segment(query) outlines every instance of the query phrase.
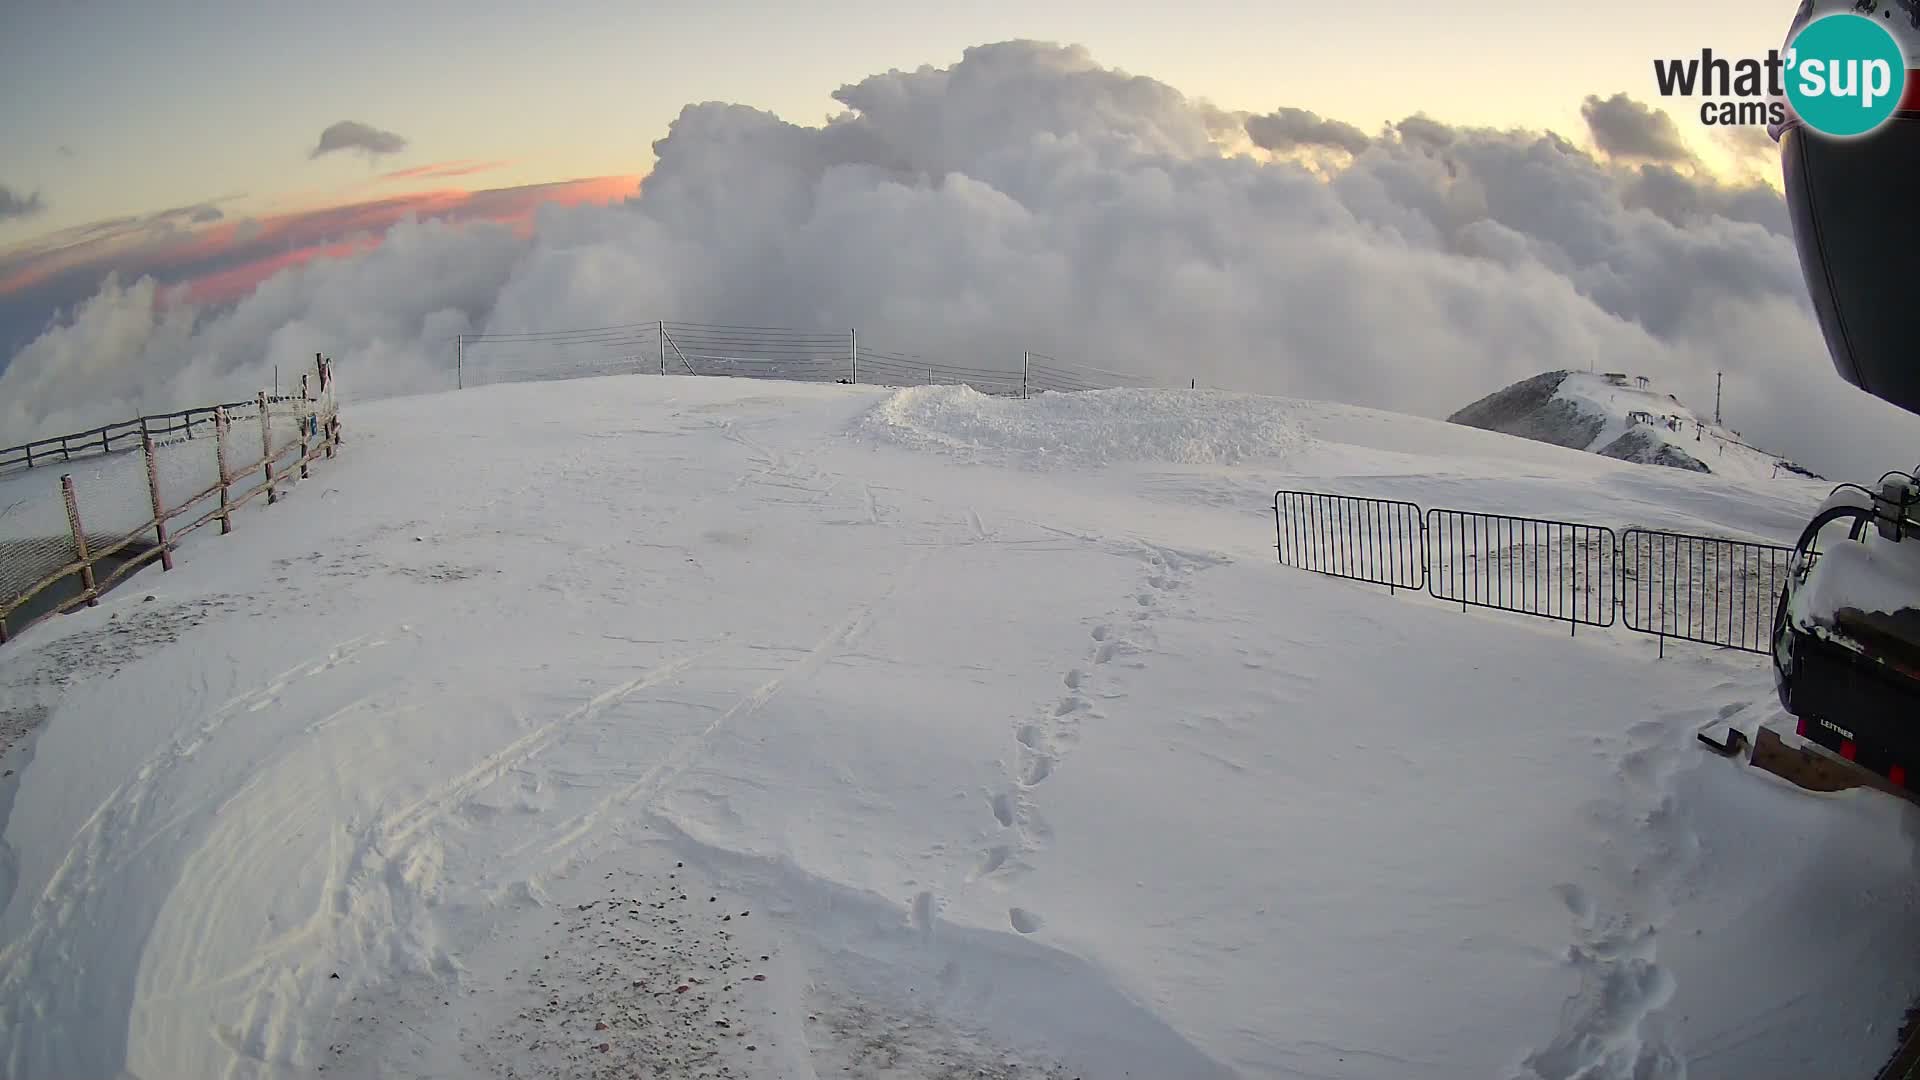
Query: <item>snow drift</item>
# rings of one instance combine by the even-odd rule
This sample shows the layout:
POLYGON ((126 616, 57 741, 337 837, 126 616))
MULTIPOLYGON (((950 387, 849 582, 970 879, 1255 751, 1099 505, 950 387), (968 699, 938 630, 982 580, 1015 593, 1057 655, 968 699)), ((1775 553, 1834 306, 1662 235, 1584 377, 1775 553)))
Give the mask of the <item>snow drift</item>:
POLYGON ((1653 641, 1453 608, 1275 566, 1269 494, 1283 485, 1387 496, 1418 490, 1577 520, 1617 518, 1624 504, 1681 528, 1719 519, 1770 536, 1797 530, 1818 491, 1636 466, 1440 422, 1287 401, 1161 391, 1012 402, 948 392, 633 376, 410 397, 357 407, 341 455, 238 534, 189 544, 176 569, 0 649, 0 711, 52 708, 37 741, 8 756, 0 786, 0 1070, 15 1076, 628 1075, 642 1063, 752 1077, 981 1074, 1009 1077, 1740 1077, 1865 1074, 1885 1056, 1920 975, 1887 960, 1920 949, 1913 853, 1901 805, 1871 792, 1813 798, 1697 750, 1695 731, 1777 716, 1764 660, 1701 649, 1655 660, 1653 641), (1058 457, 1039 425, 1073 431, 1071 468, 1030 468, 1058 457))
POLYGON ((1302 434, 1273 397, 1207 391, 1176 395, 1154 390, 1124 389, 1070 393, 1045 393, 1028 400, 989 396, 965 386, 928 386, 901 390, 861 420, 860 429, 909 446, 941 449, 969 456, 1017 459, 1030 463, 1067 462, 1095 465, 1118 462, 1157 462, 1171 464, 1230 464, 1279 458, 1302 441, 1302 434))

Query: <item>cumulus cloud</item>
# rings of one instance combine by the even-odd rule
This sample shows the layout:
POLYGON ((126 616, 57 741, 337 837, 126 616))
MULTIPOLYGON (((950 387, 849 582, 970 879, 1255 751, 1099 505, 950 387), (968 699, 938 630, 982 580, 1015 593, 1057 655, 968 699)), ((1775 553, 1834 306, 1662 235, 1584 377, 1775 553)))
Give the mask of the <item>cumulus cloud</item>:
POLYGON ((1726 371, 1730 420, 1752 439, 1826 472, 1857 478, 1910 462, 1920 421, 1859 394, 1832 372, 1775 195, 1697 175, 1596 158, 1553 133, 1483 130, 1413 116, 1327 172, 1223 150, 1222 113, 1159 82, 1103 68, 1081 49, 1012 41, 971 49, 953 66, 874 75, 837 91, 845 112, 818 126, 799 126, 757 109, 714 102, 687 106, 654 148, 657 164, 637 196, 612 207, 544 207, 530 228, 402 222, 376 252, 284 271, 235 304, 203 309, 156 302, 143 281, 114 283, 27 346, 0 378, 0 442, 96 422, 139 405, 181 407, 263 385, 271 366, 324 352, 338 358, 342 390, 355 397, 451 386, 454 334, 674 319, 860 331, 863 344, 983 367, 1016 368, 1022 348, 1156 377, 1445 415, 1501 385, 1546 369, 1594 367, 1647 374, 1694 402, 1710 402, 1715 371, 1726 371))
POLYGON ((1597 147, 1612 158, 1675 163, 1692 161, 1693 157, 1670 116, 1635 100, 1623 92, 1606 99, 1590 94, 1583 103, 1581 111, 1597 147))
POLYGON ((1346 122, 1324 118, 1308 110, 1283 107, 1267 114, 1247 117, 1245 124, 1247 134, 1255 145, 1267 150, 1280 153, 1306 147, 1320 147, 1338 149, 1355 155, 1368 147, 1372 140, 1358 128, 1346 122))
POLYGON ((395 133, 379 129, 358 121, 341 121, 330 126, 322 132, 316 146, 309 155, 310 159, 316 159, 326 154, 342 151, 364 153, 369 159, 400 152, 408 145, 408 140, 395 133))
POLYGON ((1629 208, 1645 208, 1680 228, 1711 224, 1716 218, 1759 225, 1778 236, 1791 237, 1791 228, 1785 202, 1774 188, 1755 180, 1727 183, 1649 163, 1623 176, 1622 199, 1629 208))
POLYGON ((4 185, 0 185, 0 221, 25 218, 38 214, 44 210, 44 203, 38 191, 23 195, 4 185))
POLYGON ((1453 128, 1422 113, 1405 118, 1392 126, 1404 141, 1430 147, 1442 147, 1451 142, 1454 136, 1453 128))
POLYGON ((0 438, 12 445, 23 428, 61 432, 91 426, 96 418, 169 408, 174 401, 201 403, 247 394, 270 381, 272 366, 303 371, 315 351, 334 351, 342 371, 358 370, 366 388, 376 393, 436 384, 445 344, 456 333, 473 331, 465 310, 483 310, 508 282, 527 242, 503 225, 405 222, 391 230, 382 246, 354 260, 321 260, 284 271, 268 280, 239 304, 213 315, 184 304, 169 304, 151 276, 126 284, 115 275, 50 331, 23 348, 0 376, 0 438), (328 348, 351 341, 352 351, 328 348))
POLYGON ((1777 155, 1777 147, 1766 127, 1746 125, 1720 125, 1713 128, 1716 137, 1736 158, 1746 162, 1763 161, 1771 167, 1777 155))

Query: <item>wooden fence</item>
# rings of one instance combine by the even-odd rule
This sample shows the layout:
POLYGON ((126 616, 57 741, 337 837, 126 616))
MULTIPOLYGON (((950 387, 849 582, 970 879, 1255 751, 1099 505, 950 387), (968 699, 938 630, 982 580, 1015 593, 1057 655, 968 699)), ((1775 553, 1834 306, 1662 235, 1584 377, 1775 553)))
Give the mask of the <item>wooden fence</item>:
POLYGON ((0 449, 0 474, 70 462, 75 458, 129 451, 140 447, 144 438, 168 438, 177 435, 189 438, 211 434, 215 413, 223 408, 230 413, 254 405, 251 401, 193 408, 175 412, 142 416, 87 431, 58 436, 0 449))
POLYGON ((263 493, 269 505, 277 501, 279 491, 297 477, 306 479, 312 461, 333 455, 341 439, 331 360, 316 354, 314 374, 302 376, 300 395, 258 394, 254 401, 212 406, 112 425, 93 432, 16 447, 0 453, 26 452, 18 458, 34 466, 49 463, 62 453, 111 453, 114 439, 135 438, 144 460, 151 519, 97 547, 83 523, 82 508, 71 473, 59 477, 71 546, 72 557, 11 597, 0 596, 0 644, 39 620, 98 602, 100 596, 137 570, 157 560, 165 571, 173 568, 173 552, 187 534, 217 521, 222 535, 231 532, 234 512, 263 493), (170 507, 163 500, 155 453, 156 437, 192 437, 195 423, 212 428, 217 479, 170 507), (9 619, 46 591, 77 575, 80 591, 24 621, 9 619), (254 416, 260 421, 260 445, 250 451, 232 444, 230 421, 254 416), (292 426, 276 446, 275 417, 292 426), (95 569, 109 560, 120 563, 102 578, 95 569), (252 452, 256 456, 235 462, 234 457, 252 452), (252 408, 247 417, 232 415, 252 408), (260 482, 248 486, 256 472, 260 482))

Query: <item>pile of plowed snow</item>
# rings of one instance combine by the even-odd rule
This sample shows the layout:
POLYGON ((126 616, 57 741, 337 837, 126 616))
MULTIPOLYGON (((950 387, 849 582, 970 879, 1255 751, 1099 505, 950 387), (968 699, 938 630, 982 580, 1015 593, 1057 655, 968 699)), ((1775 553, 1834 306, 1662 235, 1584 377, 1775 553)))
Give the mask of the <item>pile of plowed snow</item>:
POLYGON ((902 389, 858 422, 859 429, 885 440, 925 449, 945 449, 968 455, 1046 463, 1154 462, 1176 464, 1230 464, 1279 458, 1305 440, 1284 399, 1228 392, 1119 389, 1065 394, 1048 392, 1025 400, 990 396, 965 386, 930 386, 902 389))

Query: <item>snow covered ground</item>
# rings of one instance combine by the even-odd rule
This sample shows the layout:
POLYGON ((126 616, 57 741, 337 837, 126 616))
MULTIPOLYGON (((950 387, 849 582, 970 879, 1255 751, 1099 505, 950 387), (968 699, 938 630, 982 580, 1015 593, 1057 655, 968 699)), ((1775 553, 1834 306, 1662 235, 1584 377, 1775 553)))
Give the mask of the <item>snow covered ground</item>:
POLYGON ((1273 562, 1272 490, 1304 486, 1473 509, 1791 539, 1825 488, 1636 466, 1474 429, 1338 406, 1205 392, 1119 391, 1004 401, 972 393, 630 375, 389 400, 352 409, 341 455, 224 538, 206 535, 158 574, 0 650, 0 710, 51 715, 0 767, 0 1070, 13 1077, 553 1076, 908 1077, 1866 1077, 1885 1056, 1920 976, 1912 811, 1875 793, 1816 798, 1700 751, 1695 731, 1777 715, 1763 660, 1582 630, 1300 574, 1273 562))

